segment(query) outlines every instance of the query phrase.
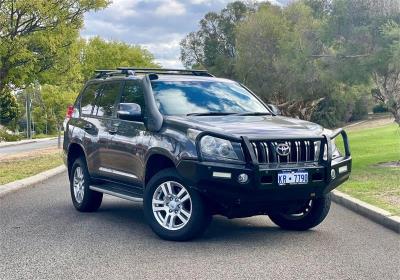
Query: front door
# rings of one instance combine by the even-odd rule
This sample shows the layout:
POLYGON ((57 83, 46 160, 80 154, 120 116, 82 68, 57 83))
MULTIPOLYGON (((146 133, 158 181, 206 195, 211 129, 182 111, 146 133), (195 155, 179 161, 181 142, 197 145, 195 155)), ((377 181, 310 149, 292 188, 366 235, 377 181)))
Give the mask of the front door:
MULTIPOLYGON (((133 186, 138 186, 142 187, 142 183, 144 178, 144 156, 149 144, 150 139, 150 135, 146 128, 142 120, 132 121, 118 119, 113 123, 117 129, 116 133, 112 136, 110 144, 110 154, 113 158, 115 173, 121 181, 129 183, 133 186)), ((120 103, 134 103, 139 104, 143 113, 145 108, 142 82, 139 80, 131 80, 125 82, 120 100, 120 103)))

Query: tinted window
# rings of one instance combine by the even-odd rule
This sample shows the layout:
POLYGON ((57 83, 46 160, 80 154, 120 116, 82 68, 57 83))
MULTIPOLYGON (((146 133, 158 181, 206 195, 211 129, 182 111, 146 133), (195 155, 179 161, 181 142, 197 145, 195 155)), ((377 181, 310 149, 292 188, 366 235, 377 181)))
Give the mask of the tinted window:
POLYGON ((96 101, 96 105, 94 106, 93 115, 108 117, 112 116, 114 111, 115 105, 116 100, 119 95, 121 83, 119 82, 114 82, 110 83, 106 83, 103 88, 101 94, 96 101))
POLYGON ((233 82, 205 81, 153 81, 152 86, 157 104, 161 113, 167 115, 186 115, 192 113, 206 113, 210 112, 227 113, 236 113, 259 112, 267 113, 269 112, 262 103, 247 90, 237 83, 233 82))
POLYGON ((121 98, 121 103, 136 103, 140 105, 143 111, 144 105, 144 100, 143 89, 141 81, 127 81, 125 84, 124 91, 121 98))
POLYGON ((94 102, 94 101, 99 94, 100 92, 100 84, 92 84, 87 86, 82 95, 80 103, 81 109, 82 114, 91 115, 94 102))

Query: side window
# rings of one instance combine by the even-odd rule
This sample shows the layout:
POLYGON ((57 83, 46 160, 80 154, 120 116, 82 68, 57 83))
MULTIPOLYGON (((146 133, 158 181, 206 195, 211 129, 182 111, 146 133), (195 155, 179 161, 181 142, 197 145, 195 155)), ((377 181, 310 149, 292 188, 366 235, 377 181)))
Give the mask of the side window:
POLYGON ((93 105, 95 100, 99 95, 100 91, 100 84, 91 84, 87 86, 82 94, 80 102, 81 112, 82 114, 86 115, 90 115, 92 112, 93 105))
POLYGON ((96 102, 96 106, 95 106, 93 111, 93 115, 108 117, 112 116, 114 111, 115 103, 118 97, 120 92, 121 84, 120 82, 113 82, 109 83, 105 83, 100 96, 97 98, 96 102))
POLYGON ((142 109, 142 113, 144 110, 144 100, 143 89, 141 81, 127 81, 125 84, 123 93, 121 97, 120 103, 136 103, 140 105, 142 109))

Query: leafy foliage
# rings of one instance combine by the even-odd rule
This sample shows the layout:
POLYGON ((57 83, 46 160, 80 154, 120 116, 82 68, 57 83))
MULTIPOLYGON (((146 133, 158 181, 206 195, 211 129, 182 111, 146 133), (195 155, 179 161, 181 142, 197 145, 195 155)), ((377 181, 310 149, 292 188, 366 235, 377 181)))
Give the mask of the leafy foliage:
POLYGON ((70 48, 79 36, 79 30, 82 26, 83 22, 83 14, 88 11, 98 9, 106 6, 109 1, 103 0, 95 0, 91 1, 81 0, 64 0, 66 1, 44 0, 29 1, 21 0, 2 0, 0 3, 0 94, 3 94, 4 89, 12 84, 13 86, 22 87, 38 80, 41 81, 46 79, 45 72, 51 69, 55 64, 62 68, 62 62, 66 61, 70 48))
POLYGON ((397 0, 301 0, 282 8, 267 4, 251 5, 235 2, 236 10, 229 6, 220 13, 209 13, 201 20, 199 31, 189 34, 181 43, 181 58, 186 67, 202 67, 207 68, 216 75, 236 79, 246 84, 267 102, 277 104, 284 114, 307 119, 312 119, 329 126, 336 126, 342 122, 363 118, 367 115, 369 97, 371 93, 391 111, 400 124, 400 7, 397 0), (227 13, 232 15, 232 11, 240 11, 228 21, 223 15, 227 13), (227 21, 229 24, 227 29, 221 28, 227 21))
POLYGON ((139 46, 133 46, 122 42, 112 41, 108 42, 98 37, 96 37, 87 41, 83 41, 81 50, 82 56, 81 60, 82 70, 82 76, 85 81, 92 77, 93 77, 95 69, 115 69, 120 66, 159 67, 159 65, 154 62, 154 58, 152 54, 139 46))
POLYGON ((186 67, 201 68, 206 68, 217 75, 228 77, 234 77, 234 64, 237 53, 236 46, 236 35, 235 30, 237 23, 241 21, 246 17, 247 13, 254 10, 254 6, 245 4, 239 0, 228 4, 220 13, 210 12, 206 14, 200 22, 200 30, 189 34, 186 38, 181 41, 181 60, 186 67))
POLYGON ((3 124, 8 124, 14 120, 19 114, 20 110, 16 99, 15 96, 12 95, 10 91, 6 91, 2 93, 4 94, 0 94, 0 123, 3 124))

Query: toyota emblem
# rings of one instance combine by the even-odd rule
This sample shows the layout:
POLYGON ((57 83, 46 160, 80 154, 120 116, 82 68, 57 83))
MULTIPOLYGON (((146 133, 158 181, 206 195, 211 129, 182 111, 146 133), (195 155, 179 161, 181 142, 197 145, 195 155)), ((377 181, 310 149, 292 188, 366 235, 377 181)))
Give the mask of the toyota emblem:
POLYGON ((277 154, 281 156, 288 156, 290 153, 290 147, 289 145, 285 143, 282 143, 277 145, 276 150, 277 154))

